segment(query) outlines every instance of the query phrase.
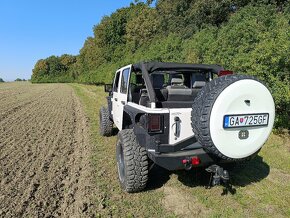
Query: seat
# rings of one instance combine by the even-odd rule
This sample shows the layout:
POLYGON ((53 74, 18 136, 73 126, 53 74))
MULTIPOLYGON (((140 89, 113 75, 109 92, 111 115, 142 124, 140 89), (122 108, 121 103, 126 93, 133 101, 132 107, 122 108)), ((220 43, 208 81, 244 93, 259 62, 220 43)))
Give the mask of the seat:
POLYGON ((146 89, 143 89, 139 92, 141 92, 139 103, 139 105, 141 105, 147 107, 149 106, 149 97, 146 89))
POLYGON ((193 99, 196 98, 197 95, 201 88, 205 86, 206 85, 206 81, 205 74, 199 73, 197 73, 192 75, 192 93, 193 99))
POLYGON ((151 74, 151 79, 152 83, 155 93, 156 97, 159 102, 165 101, 166 99, 166 92, 163 91, 166 90, 162 87, 164 87, 164 74, 157 73, 155 74, 151 74))
POLYGON ((191 94, 192 96, 192 90, 184 85, 183 80, 182 78, 172 78, 171 81, 171 85, 166 87, 168 94, 167 101, 191 101, 192 99, 191 94))
POLYGON ((130 84, 129 93, 129 101, 134 102, 134 103, 138 104, 140 99, 141 93, 141 91, 144 87, 144 81, 141 74, 137 74, 136 76, 135 74, 135 85, 134 83, 130 84))

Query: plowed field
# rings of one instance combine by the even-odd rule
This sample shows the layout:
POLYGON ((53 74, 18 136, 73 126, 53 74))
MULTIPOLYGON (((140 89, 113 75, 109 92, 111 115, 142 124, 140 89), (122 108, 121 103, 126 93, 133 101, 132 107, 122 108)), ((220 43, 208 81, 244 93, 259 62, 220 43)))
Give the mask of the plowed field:
POLYGON ((73 90, 70 86, 60 84, 34 85, 27 83, 11 83, 0 85, 0 217, 53 217, 57 216, 68 217, 74 217, 91 216, 94 212, 93 200, 91 196, 94 190, 90 159, 91 149, 88 136, 88 124, 81 105, 73 90))

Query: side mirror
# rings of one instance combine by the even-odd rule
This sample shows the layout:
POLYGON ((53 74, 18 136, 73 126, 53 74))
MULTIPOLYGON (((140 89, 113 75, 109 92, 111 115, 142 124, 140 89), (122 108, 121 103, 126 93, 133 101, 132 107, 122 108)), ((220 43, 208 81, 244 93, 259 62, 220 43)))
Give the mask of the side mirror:
POLYGON ((110 92, 108 93, 112 92, 112 84, 105 84, 104 89, 105 92, 110 92))

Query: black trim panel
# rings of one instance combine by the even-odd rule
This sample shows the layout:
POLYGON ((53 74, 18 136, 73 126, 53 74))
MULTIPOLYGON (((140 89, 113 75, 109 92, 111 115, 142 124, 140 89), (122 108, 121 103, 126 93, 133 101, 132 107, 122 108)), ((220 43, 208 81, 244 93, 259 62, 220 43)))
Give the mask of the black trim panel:
POLYGON ((163 132, 157 133, 148 133, 147 125, 149 124, 147 122, 148 120, 146 116, 148 113, 144 112, 146 111, 141 110, 129 105, 125 105, 124 108, 124 112, 125 112, 130 116, 132 124, 133 124, 133 129, 139 144, 147 149, 151 149, 158 150, 159 144, 167 144, 169 139, 169 128, 168 130, 169 122, 169 115, 168 113, 164 113, 160 114, 163 118, 163 125, 164 127, 163 132), (143 115, 144 120, 140 120, 139 124, 138 121, 136 124, 136 119, 139 115, 143 115))
POLYGON ((194 144, 198 147, 203 147, 197 141, 195 137, 190 137, 192 138, 186 139, 184 140, 175 144, 169 145, 171 144, 160 144, 159 149, 158 147, 158 152, 163 153, 174 152, 182 150, 182 149, 194 144), (197 142, 199 144, 196 144, 197 142))

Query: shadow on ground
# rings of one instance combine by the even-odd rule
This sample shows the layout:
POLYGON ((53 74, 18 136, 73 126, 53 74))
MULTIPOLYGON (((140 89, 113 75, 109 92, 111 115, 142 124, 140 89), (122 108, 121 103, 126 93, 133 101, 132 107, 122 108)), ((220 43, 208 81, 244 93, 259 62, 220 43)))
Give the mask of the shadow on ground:
MULTIPOLYGON (((180 182, 189 187, 194 187, 201 186, 206 187, 209 185, 210 175, 204 168, 197 168, 190 171, 183 171, 185 170, 179 171, 171 172, 155 165, 149 173, 149 182, 148 180, 147 190, 153 190, 162 187, 169 180, 172 173, 177 175, 180 182)), ((229 171, 231 184, 236 187, 243 187, 253 183, 259 182, 265 178, 269 175, 270 169, 269 165, 265 162, 264 162, 262 157, 258 156, 252 160, 246 163, 241 166, 222 166, 229 171)))
POLYGON ((156 165, 155 164, 149 172, 149 180, 147 184, 146 190, 154 190, 160 188, 170 179, 170 175, 173 173, 169 171, 156 165))

